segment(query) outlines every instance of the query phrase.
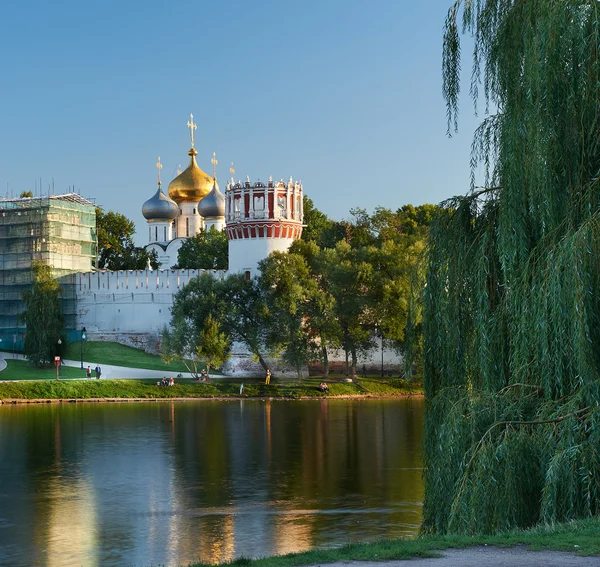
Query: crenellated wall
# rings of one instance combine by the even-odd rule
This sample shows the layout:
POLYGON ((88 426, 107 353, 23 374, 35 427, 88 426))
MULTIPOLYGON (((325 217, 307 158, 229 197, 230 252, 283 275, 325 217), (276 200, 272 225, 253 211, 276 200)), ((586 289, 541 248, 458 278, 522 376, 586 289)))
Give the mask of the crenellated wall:
MULTIPOLYGON (((164 326, 169 324, 171 315, 170 311, 174 295, 188 283, 190 279, 202 274, 205 270, 138 270, 140 271, 94 272, 72 274, 62 278, 61 282, 76 299, 77 311, 77 328, 85 328, 91 333, 143 333, 157 336, 164 326)), ((212 271, 216 278, 223 278, 227 272, 221 271, 212 271)))

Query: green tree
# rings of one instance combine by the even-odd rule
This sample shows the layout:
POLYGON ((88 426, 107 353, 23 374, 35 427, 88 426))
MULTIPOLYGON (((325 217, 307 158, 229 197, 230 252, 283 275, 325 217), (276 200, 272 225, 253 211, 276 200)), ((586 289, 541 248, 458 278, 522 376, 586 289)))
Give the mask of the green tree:
POLYGON ((314 340, 314 335, 308 315, 309 311, 308 307, 316 291, 304 258, 299 255, 279 252, 275 252, 259 263, 260 274, 258 283, 263 292, 264 300, 270 316, 266 336, 266 344, 272 352, 280 352, 283 360, 295 368, 300 378, 302 370, 313 356, 317 345, 314 340))
POLYGON ((256 279, 247 281, 242 274, 233 274, 221 279, 207 273, 194 278, 174 296, 170 329, 163 330, 162 336, 163 342, 162 347, 163 357, 168 360, 172 356, 180 357, 194 354, 196 348, 189 345, 200 343, 200 334, 206 327, 209 316, 219 323, 220 330, 230 342, 237 341, 243 343, 266 371, 267 367, 265 356, 266 333, 269 327, 268 311, 256 279))
POLYGON ((310 338, 308 345, 312 350, 317 349, 323 367, 324 377, 328 377, 329 367, 329 349, 341 347, 342 333, 338 320, 334 315, 336 299, 329 288, 327 279, 323 277, 325 271, 327 259, 321 248, 314 242, 304 242, 300 240, 293 243, 288 254, 302 257, 308 269, 308 276, 309 280, 302 283, 309 292, 307 301, 304 305, 302 316, 310 338))
POLYGON ((173 318, 170 329, 163 329, 161 345, 163 358, 167 363, 173 360, 182 361, 193 376, 198 379, 200 363, 204 363, 209 377, 210 369, 221 366, 227 361, 230 355, 230 342, 226 335, 221 330, 218 322, 210 312, 203 318, 197 318, 177 316, 173 318))
POLYGON ((457 0, 448 13, 444 41, 443 76, 450 131, 456 129, 460 83, 460 26, 475 39, 471 92, 476 101, 481 78, 487 104, 498 111, 484 120, 474 136, 472 163, 484 165, 484 186, 445 203, 446 212, 432 225, 424 297, 424 381, 426 397, 424 531, 488 532, 595 515, 600 511, 600 405, 600 234, 599 227, 600 111, 600 18, 596 2, 577 0, 554 2, 538 0, 457 0))
POLYGON ((53 360, 55 355, 60 355, 59 340, 61 340, 64 321, 61 309, 60 294, 60 287, 58 281, 52 276, 51 267, 38 261, 32 264, 33 282, 32 289, 23 293, 23 299, 26 305, 26 310, 19 316, 26 326, 24 350, 25 355, 32 364, 41 367, 50 364, 53 360))
POLYGON ((20 193, 20 198, 33 198, 33 192, 29 191, 24 191, 20 193))
POLYGON ((178 252, 177 264, 172 268, 175 269, 227 270, 228 266, 228 241, 225 231, 221 231, 212 226, 209 231, 202 230, 192 237, 185 240, 178 252))
POLYGON ((135 270, 144 269, 149 263, 153 269, 157 269, 159 265, 157 256, 154 251, 148 252, 144 248, 135 246, 133 240, 135 229, 134 223, 122 214, 111 211, 106 211, 96 206, 96 227, 98 242, 98 256, 97 265, 98 269, 117 270, 135 270))
POLYGON ((326 249, 322 251, 320 261, 323 268, 323 275, 324 283, 335 298, 332 313, 340 330, 340 343, 350 361, 351 374, 356 376, 357 360, 359 355, 367 353, 375 347, 369 312, 368 291, 373 281, 373 266, 346 242, 346 240, 338 243, 334 249, 326 249))
POLYGON ((216 368, 221 366, 229 359, 230 355, 231 343, 224 332, 221 331, 219 324, 210 314, 206 319, 199 338, 199 343, 196 348, 196 353, 201 360, 203 360, 206 366, 207 378, 210 378, 210 371, 211 367, 216 368))

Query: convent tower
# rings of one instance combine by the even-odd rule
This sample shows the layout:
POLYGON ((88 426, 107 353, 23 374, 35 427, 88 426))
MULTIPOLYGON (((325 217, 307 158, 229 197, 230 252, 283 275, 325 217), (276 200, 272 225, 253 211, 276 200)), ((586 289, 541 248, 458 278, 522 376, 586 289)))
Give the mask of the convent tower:
MULTIPOLYGON (((247 177, 244 183, 235 183, 233 177, 227 186, 225 197, 225 212, 226 228, 229 245, 229 272, 244 272, 248 278, 256 274, 258 262, 267 257, 272 252, 277 251, 286 252, 293 242, 301 236, 303 219, 303 189, 301 183, 290 178, 288 182, 273 182, 272 178, 265 184, 259 180, 253 183, 247 177)), ((235 172, 232 165, 232 177, 235 172)))

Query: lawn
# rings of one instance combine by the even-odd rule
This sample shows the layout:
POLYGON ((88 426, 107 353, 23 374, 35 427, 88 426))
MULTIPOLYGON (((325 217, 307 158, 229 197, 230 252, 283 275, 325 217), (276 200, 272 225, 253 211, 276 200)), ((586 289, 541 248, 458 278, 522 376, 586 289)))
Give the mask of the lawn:
MULTIPOLYGON (((83 341, 83 361, 93 367, 98 363, 102 365, 114 365, 135 368, 164 371, 168 373, 181 372, 189 372, 182 362, 164 363, 159 355, 154 355, 141 350, 114 342, 94 341, 83 341)), ((81 360, 81 342, 76 342, 68 344, 63 355, 65 359, 74 360, 81 360)))
MULTIPOLYGON (((6 358, 7 368, 0 373, 0 380, 56 380, 56 371, 55 366, 41 369, 31 366, 28 361, 22 360, 15 360, 6 358)), ((64 366, 59 367, 60 378, 85 378, 85 371, 78 368, 64 366)))
MULTIPOLYGON (((231 397, 253 398, 260 397, 293 399, 308 398, 320 398, 340 396, 370 396, 359 383, 329 383, 330 389, 329 393, 323 393, 318 389, 319 380, 312 379, 295 382, 284 380, 274 380, 268 386, 261 380, 243 380, 244 388, 241 397, 239 392, 242 381, 238 379, 222 379, 212 380, 206 383, 188 379, 176 380, 176 385, 172 387, 157 386, 155 380, 55 380, 42 378, 43 381, 32 381, 35 376, 20 381, 0 383, 0 399, 78 399, 101 398, 140 398, 144 399, 169 398, 200 398, 231 397)), ((402 385, 389 385, 377 395, 396 396, 406 395, 409 391, 402 385)), ((13 362, 19 362, 18 368, 27 363, 21 361, 10 361, 9 369, 13 362)), ((80 373, 80 369, 69 369, 80 373)), ((6 370, 0 374, 3 379, 6 370)))

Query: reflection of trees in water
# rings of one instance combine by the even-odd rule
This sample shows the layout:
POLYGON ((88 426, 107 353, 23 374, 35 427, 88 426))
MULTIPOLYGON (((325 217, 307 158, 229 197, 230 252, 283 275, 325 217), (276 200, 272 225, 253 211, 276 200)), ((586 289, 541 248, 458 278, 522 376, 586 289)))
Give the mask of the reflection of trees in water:
MULTIPOLYGON (((52 501, 52 493, 63 500, 60 510, 71 510, 79 528, 91 538, 81 550, 95 546, 99 562, 106 564, 129 549, 138 562, 157 563, 223 562, 241 554, 252 556, 287 552, 324 544, 399 534, 398 525, 419 522, 422 492, 420 451, 423 401, 384 400, 350 401, 271 402, 247 400, 240 402, 203 402, 19 407, 0 412, 0 450, 11 459, 0 465, 4 469, 5 509, 16 510, 10 520, 17 526, 27 526, 30 535, 16 535, 18 530, 0 530, 0 549, 5 537, 11 537, 18 547, 45 549, 69 523, 52 501)), ((90 564, 83 556, 80 563, 90 564)))

